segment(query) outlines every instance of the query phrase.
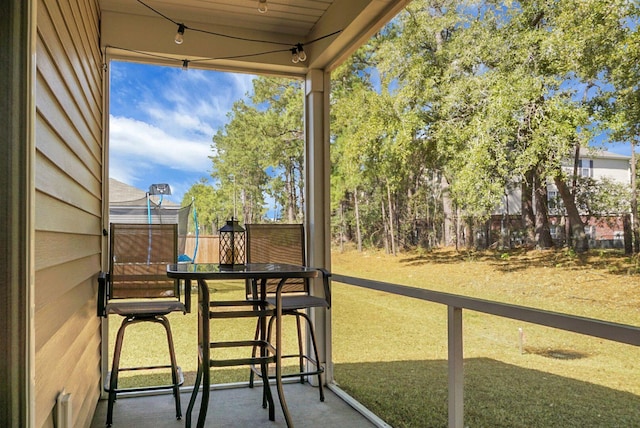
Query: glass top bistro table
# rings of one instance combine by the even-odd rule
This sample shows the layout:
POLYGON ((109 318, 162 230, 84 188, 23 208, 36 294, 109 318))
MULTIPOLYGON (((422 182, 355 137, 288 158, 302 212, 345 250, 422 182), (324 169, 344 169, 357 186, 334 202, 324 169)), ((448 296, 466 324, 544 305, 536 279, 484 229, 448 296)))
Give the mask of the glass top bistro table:
MULTIPOLYGON (((239 365, 260 365, 262 372, 266 373, 268 363, 275 362, 275 376, 278 396, 288 428, 294 426, 288 411, 283 391, 281 362, 282 356, 282 322, 282 287, 289 278, 315 278, 321 275, 321 270, 303 266, 275 263, 251 263, 231 268, 221 267, 217 264, 180 264, 167 265, 167 276, 185 281, 185 290, 190 289, 192 279, 198 283, 198 331, 199 351, 198 371, 193 391, 186 414, 186 426, 191 427, 191 414, 201 380, 203 384, 203 391, 197 427, 203 427, 208 406, 210 382, 210 367, 221 367, 239 365), (260 336, 257 340, 248 341, 210 342, 209 321, 213 318, 234 318, 258 317, 261 323, 260 336), (255 300, 231 301, 211 301, 207 281, 220 280, 244 280, 252 280, 259 290, 259 298, 255 300), (210 359, 211 348, 255 346, 260 348, 260 356, 256 357, 227 360, 210 359), (275 309, 266 302, 267 279, 279 279, 276 295, 275 309), (266 317, 276 315, 276 334, 275 347, 266 340, 266 317), (222 308, 222 311, 212 311, 211 308, 222 308), (243 306, 247 310, 238 310, 243 306)), ((275 420, 275 412, 268 381, 269 376, 263 375, 264 395, 268 403, 270 420, 275 420)))

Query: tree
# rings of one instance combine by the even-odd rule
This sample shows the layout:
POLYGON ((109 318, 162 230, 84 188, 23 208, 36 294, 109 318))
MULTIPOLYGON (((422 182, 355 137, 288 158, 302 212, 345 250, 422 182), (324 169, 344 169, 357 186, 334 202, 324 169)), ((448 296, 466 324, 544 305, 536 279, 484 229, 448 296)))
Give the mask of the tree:
POLYGON ((223 215, 228 218, 234 216, 245 223, 256 222, 264 215, 264 189, 268 179, 264 154, 265 143, 261 135, 261 128, 265 125, 264 116, 254 107, 248 105, 243 101, 237 101, 228 115, 230 120, 225 126, 223 130, 219 130, 213 138, 212 148, 215 154, 211 156, 213 166, 212 175, 215 181, 218 194, 222 203, 223 215))
POLYGON ((220 219, 217 215, 216 209, 219 205, 219 199, 216 194, 215 190, 208 182, 207 178, 201 178, 199 182, 191 186, 188 191, 184 194, 182 202, 183 206, 190 204, 193 200, 194 208, 196 211, 201 234, 206 233, 214 234, 220 226, 220 219))
POLYGON ((373 92, 369 75, 365 72, 368 47, 363 47, 332 74, 333 81, 331 97, 332 131, 331 163, 332 167, 331 185, 332 209, 337 221, 339 241, 341 245, 349 238, 353 230, 358 251, 362 251, 363 243, 363 227, 360 211, 361 202, 367 203, 369 196, 365 190, 369 179, 366 174, 364 153, 360 148, 360 141, 357 132, 365 118, 368 104, 367 99, 373 92))
POLYGON ((304 153, 302 111, 303 101, 300 81, 277 78, 258 78, 253 80, 253 95, 244 100, 236 101, 227 116, 229 121, 213 136, 212 153, 212 175, 218 206, 214 209, 216 217, 229 218, 233 216, 245 223, 263 222, 266 212, 266 197, 270 197, 284 208, 289 222, 301 221, 304 202, 304 184, 303 159, 304 153))
POLYGON ((251 101, 258 106, 262 106, 263 124, 261 131, 265 152, 269 166, 275 170, 271 178, 270 194, 283 208, 289 222, 298 222, 302 220, 304 203, 304 143, 303 110, 304 103, 301 81, 281 78, 259 78, 254 81, 254 95, 251 101))

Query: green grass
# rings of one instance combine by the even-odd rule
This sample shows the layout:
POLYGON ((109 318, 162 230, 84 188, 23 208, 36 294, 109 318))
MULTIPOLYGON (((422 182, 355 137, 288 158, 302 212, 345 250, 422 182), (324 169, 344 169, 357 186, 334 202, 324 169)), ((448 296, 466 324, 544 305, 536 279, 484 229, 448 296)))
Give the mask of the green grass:
MULTIPOLYGON (((465 391, 465 426, 475 427, 621 427, 640 426, 640 348, 472 312, 464 311, 465 391), (524 331, 524 343, 520 342, 519 328, 524 331)), ((511 252, 507 257, 497 252, 459 252, 443 250, 430 253, 414 253, 393 257, 378 252, 333 254, 333 272, 596 318, 640 326, 640 281, 636 261, 614 252, 595 252, 579 256, 560 251, 511 252)), ((447 312, 444 306, 333 283, 333 354, 335 377, 340 386, 394 427, 443 427, 447 425, 447 312)), ((193 383, 195 367, 195 314, 173 314, 171 318, 179 361, 187 375, 187 383, 193 383)), ((165 345, 145 327, 133 326, 127 334, 125 347, 136 345, 123 360, 147 364, 151 355, 166 355, 165 345)), ((249 320, 221 325, 215 334, 245 337, 252 335, 254 324, 249 320)), ((214 371, 213 380, 220 383, 247 380, 248 369, 214 371)), ((243 296, 243 283, 216 283, 218 297, 243 296)), ((288 336, 286 346, 293 346, 293 336, 288 336)), ((285 327, 284 332, 293 332, 293 327, 285 327)))

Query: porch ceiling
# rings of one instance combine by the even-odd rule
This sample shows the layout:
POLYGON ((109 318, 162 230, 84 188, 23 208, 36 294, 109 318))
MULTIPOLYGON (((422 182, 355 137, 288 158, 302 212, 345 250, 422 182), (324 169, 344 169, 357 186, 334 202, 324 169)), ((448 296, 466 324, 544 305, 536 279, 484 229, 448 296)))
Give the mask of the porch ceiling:
POLYGON ((305 75, 309 69, 330 69, 336 66, 404 7, 411 0, 267 0, 268 10, 265 14, 258 11, 258 0, 100 0, 101 13, 101 43, 111 57, 180 66, 185 59, 190 61, 188 67, 293 75, 305 75), (304 62, 292 63, 290 50, 298 43, 302 43, 308 59, 304 62), (184 44, 178 45, 173 41, 177 30, 177 23, 185 24, 184 44))

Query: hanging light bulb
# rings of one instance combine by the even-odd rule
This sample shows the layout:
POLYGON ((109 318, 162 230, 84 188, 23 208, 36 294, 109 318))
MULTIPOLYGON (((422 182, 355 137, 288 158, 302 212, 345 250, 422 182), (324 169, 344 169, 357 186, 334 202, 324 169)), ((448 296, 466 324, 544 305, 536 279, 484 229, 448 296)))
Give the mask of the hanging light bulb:
POLYGON ((184 24, 179 24, 179 26, 176 34, 174 40, 176 44, 182 44, 184 40, 183 37, 184 33, 186 28, 184 24))
POLYGON ((258 0, 258 11, 261 13, 266 13, 268 10, 267 4, 267 0, 258 0))
POLYGON ((184 71, 188 70, 189 62, 189 60, 185 59, 184 58, 182 66, 182 70, 184 71))
POLYGON ((295 47, 291 49, 292 55, 292 59, 291 59, 294 64, 299 62, 300 59, 299 56, 297 47, 295 47))
POLYGON ((303 47, 301 43, 298 43, 296 46, 297 51, 300 63, 306 61, 307 57, 306 53, 304 51, 303 47))

